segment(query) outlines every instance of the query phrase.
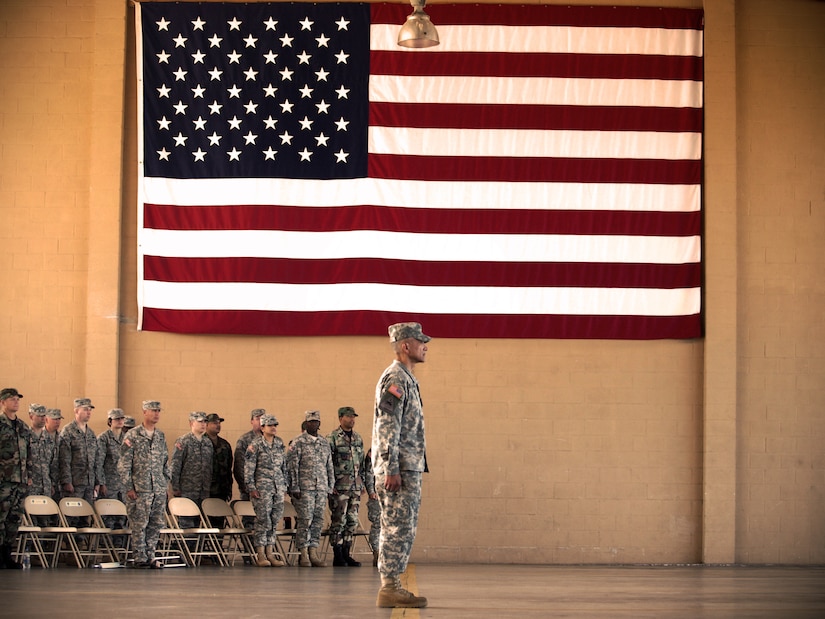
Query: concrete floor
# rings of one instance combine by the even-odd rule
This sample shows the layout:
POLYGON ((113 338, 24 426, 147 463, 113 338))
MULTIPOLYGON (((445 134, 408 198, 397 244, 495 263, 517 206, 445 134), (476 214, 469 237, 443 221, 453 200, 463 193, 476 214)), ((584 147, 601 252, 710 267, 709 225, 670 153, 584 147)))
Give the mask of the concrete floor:
POLYGON ((83 617, 139 618, 154 617, 275 617, 284 615, 290 618, 437 618, 452 619, 486 617, 523 619, 553 617, 592 618, 747 618, 784 619, 825 617, 825 567, 721 567, 699 566, 659 567, 476 565, 436 565, 412 565, 406 577, 408 588, 429 598, 429 607, 421 610, 379 609, 374 606, 379 581, 375 568, 303 568, 205 567, 158 570, 84 569, 65 567, 49 570, 3 571, 0 580, 0 616, 30 618, 83 617))

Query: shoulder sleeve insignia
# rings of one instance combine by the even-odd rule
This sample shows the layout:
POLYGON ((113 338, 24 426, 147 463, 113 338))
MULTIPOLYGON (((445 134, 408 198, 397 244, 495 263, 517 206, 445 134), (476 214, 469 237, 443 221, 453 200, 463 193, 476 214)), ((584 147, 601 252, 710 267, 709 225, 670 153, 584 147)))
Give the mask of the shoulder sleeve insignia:
POLYGON ((176 442, 175 444, 175 448, 178 450, 182 450, 183 448, 181 443, 180 442, 176 442))
POLYGON ((386 390, 390 393, 396 397, 400 399, 403 397, 403 390, 399 387, 396 385, 392 385, 386 390))
POLYGON ((132 446, 132 444, 131 439, 126 438, 124 441, 123 441, 126 446, 131 448, 132 446))

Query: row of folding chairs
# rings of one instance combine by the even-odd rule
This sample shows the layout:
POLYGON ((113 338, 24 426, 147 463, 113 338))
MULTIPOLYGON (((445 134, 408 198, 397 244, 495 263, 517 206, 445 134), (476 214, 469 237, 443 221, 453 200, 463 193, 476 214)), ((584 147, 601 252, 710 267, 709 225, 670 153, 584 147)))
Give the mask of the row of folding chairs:
POLYGON ((99 513, 83 498, 66 497, 57 502, 47 495, 32 495, 25 498, 23 514, 15 551, 19 561, 26 552, 43 567, 56 567, 61 558, 74 563, 80 568, 103 564, 116 564, 121 559, 113 538, 117 532, 105 526, 99 513), (71 525, 75 518, 83 518, 86 524, 81 526, 71 525))

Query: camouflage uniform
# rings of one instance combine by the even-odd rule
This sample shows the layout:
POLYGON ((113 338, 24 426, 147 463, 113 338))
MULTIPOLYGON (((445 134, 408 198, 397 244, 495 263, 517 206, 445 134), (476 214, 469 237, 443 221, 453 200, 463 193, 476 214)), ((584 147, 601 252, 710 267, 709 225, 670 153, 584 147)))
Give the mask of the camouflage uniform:
POLYGON ((27 424, 18 418, 12 420, 0 412, 0 548, 10 547, 14 543, 21 520, 22 506, 31 476, 31 454, 29 449, 30 429, 27 424))
POLYGON ((209 498, 212 474, 212 467, 213 449, 211 440, 204 434, 199 440, 192 432, 177 438, 172 456, 171 471, 171 479, 173 494, 191 499, 199 504, 205 498, 209 498))
MULTIPOLYGON (((98 452, 97 459, 98 477, 100 484, 106 488, 105 498, 116 499, 125 503, 123 488, 117 467, 125 432, 121 431, 117 434, 110 428, 98 436, 98 452)), ((104 516, 103 520, 106 526, 113 529, 123 529, 126 525, 126 518, 122 516, 104 516)), ((119 536, 116 542, 122 545, 122 540, 119 536)))
POLYGON ((61 487, 70 484, 74 487, 72 492, 63 491, 63 495, 84 498, 88 503, 93 503, 95 487, 100 484, 97 475, 97 438, 89 426, 82 430, 75 419, 62 429, 59 447, 59 474, 61 487))
POLYGON ((55 482, 59 477, 58 445, 55 437, 43 429, 38 433, 31 431, 30 447, 32 464, 31 474, 32 478, 32 484, 28 489, 28 495, 44 495, 52 498, 55 492, 55 482))
POLYGON ((297 515, 296 537, 298 548, 318 548, 324 519, 324 508, 334 483, 334 475, 329 444, 322 436, 315 437, 305 432, 292 440, 287 457, 290 494, 300 492, 300 499, 292 499, 297 515))
POLYGON ((275 546, 277 542, 276 537, 276 529, 283 515, 284 495, 287 490, 287 480, 286 455, 283 441, 276 435, 270 445, 262 435, 253 440, 244 455, 244 465, 245 485, 249 492, 258 491, 260 498, 251 498, 255 511, 254 538, 256 547, 275 546))
POLYGON ((330 535, 330 543, 336 545, 352 543, 353 535, 359 524, 359 512, 361 495, 365 487, 364 446, 361 436, 356 431, 346 432, 340 426, 327 436, 331 451, 334 474, 334 492, 330 497, 329 502, 331 514, 330 535))
POLYGON ((168 484, 171 478, 168 463, 168 451, 164 433, 156 428, 150 437, 144 426, 140 425, 130 430, 123 439, 119 461, 117 466, 125 494, 134 489, 138 497, 133 500, 127 496, 125 501, 131 530, 134 559, 135 563, 146 563, 152 559, 158 542, 160 529, 165 526, 165 513, 168 484))
POLYGON ((406 571, 416 531, 421 497, 421 477, 426 468, 426 449, 422 403, 417 379, 402 363, 396 360, 383 372, 376 386, 372 447, 373 469, 375 476, 375 487, 381 506, 381 526, 378 568, 382 577, 396 577, 406 571), (389 492, 385 487, 385 476, 400 474, 402 482, 400 490, 389 492))
MULTIPOLYGON (((380 503, 377 498, 368 498, 367 509, 368 518, 371 524, 369 535, 369 543, 373 550, 375 558, 379 547, 379 540, 381 528, 380 523, 381 512, 380 503)), ((375 477, 372 468, 371 455, 369 452, 365 457, 364 469, 365 471, 365 484, 366 492, 370 495, 375 494, 375 477)))

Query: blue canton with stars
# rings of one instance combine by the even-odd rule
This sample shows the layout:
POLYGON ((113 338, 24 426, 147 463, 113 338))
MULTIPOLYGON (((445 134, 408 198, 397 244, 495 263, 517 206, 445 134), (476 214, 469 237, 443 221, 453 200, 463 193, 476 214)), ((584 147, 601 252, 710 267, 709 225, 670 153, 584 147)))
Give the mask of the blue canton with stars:
POLYGON ((144 176, 183 178, 273 178, 322 179, 366 177, 367 171, 368 88, 369 72, 369 4, 243 4, 141 3, 142 23, 144 176))

